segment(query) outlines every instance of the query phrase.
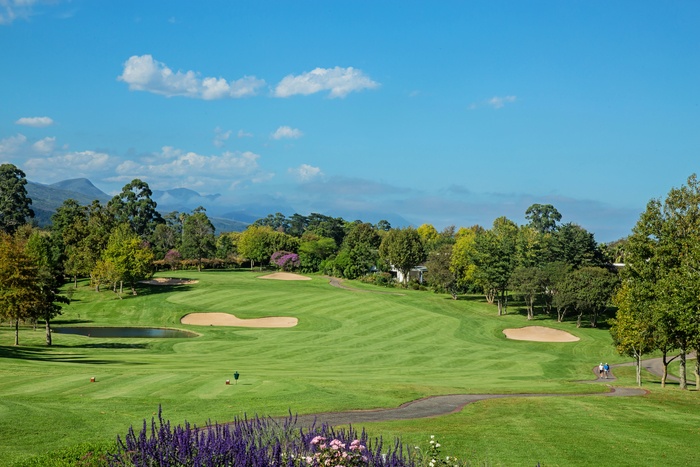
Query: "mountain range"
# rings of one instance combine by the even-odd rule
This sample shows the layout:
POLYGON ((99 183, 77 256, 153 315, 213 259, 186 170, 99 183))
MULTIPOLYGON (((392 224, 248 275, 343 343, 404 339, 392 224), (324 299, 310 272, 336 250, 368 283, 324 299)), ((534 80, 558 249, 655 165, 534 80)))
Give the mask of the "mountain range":
MULTIPOLYGON (((167 190, 152 190, 152 198, 157 204, 158 211, 163 215, 173 211, 189 212, 200 206, 204 207, 217 232, 243 231, 250 224, 256 220, 278 212, 290 216, 296 212, 290 205, 264 203, 256 204, 224 205, 219 201, 220 195, 202 195, 193 190, 182 188, 176 188, 167 190)), ((51 222, 51 217, 66 199, 72 198, 82 205, 90 204, 97 199, 104 205, 113 197, 98 188, 87 178, 76 178, 62 181, 47 185, 28 181, 26 187, 28 195, 31 199, 36 221, 40 226, 48 226, 51 222)), ((395 227, 409 226, 409 222, 400 216, 394 214, 382 215, 371 213, 349 212, 345 213, 319 213, 334 217, 342 217, 349 221, 357 219, 374 223, 382 219, 388 220, 395 227)))

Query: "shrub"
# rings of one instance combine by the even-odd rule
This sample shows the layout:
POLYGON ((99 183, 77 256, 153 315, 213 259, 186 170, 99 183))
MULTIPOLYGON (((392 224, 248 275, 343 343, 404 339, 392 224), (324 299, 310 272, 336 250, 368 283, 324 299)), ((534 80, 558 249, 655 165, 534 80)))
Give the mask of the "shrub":
POLYGON ((280 422, 270 418, 236 419, 233 423, 224 425, 209 425, 201 429, 189 424, 172 428, 169 422, 164 420, 159 409, 158 423, 152 418, 150 428, 145 420, 139 433, 130 428, 125 438, 117 437, 117 451, 110 460, 110 466, 240 466, 265 467, 288 466, 292 467, 330 465, 326 461, 334 460, 332 465, 351 466, 355 465, 393 467, 414 466, 413 462, 403 455, 400 443, 396 442, 393 447, 384 451, 381 438, 369 444, 366 432, 357 433, 352 427, 336 431, 328 425, 305 427, 298 427, 295 418, 291 416, 280 422))
POLYGON ((299 257, 296 253, 285 251, 277 251, 271 255, 270 261, 279 268, 284 271, 289 271, 300 266, 300 262, 299 257))

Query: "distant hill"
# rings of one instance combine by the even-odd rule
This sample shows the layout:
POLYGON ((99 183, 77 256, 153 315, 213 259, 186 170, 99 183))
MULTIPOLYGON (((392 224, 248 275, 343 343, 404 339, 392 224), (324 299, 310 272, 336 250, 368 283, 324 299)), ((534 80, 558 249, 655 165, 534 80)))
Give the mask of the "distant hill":
POLYGON ((75 179, 50 185, 46 185, 28 181, 26 186, 28 197, 32 199, 32 208, 35 214, 35 220, 39 226, 45 227, 51 224, 51 217, 62 204, 66 200, 72 198, 82 205, 86 205, 91 204, 93 200, 98 199, 105 204, 111 197, 98 189, 86 179, 75 179), (63 186, 68 188, 60 188, 63 186))
MULTIPOLYGON (((31 207, 35 213, 35 220, 40 227, 48 227, 51 223, 51 217, 66 199, 73 199, 82 205, 89 205, 95 200, 99 200, 104 205, 113 197, 96 188, 88 179, 78 178, 59 182, 48 185, 28 181, 26 186, 28 197, 33 200, 31 207)), ((153 198, 158 204, 158 210, 162 215, 173 211, 188 212, 199 206, 207 207, 207 201, 212 202, 220 195, 213 195, 203 196, 194 191, 180 188, 166 191, 154 191, 153 198)), ((217 232, 244 231, 248 224, 260 217, 265 217, 261 215, 248 222, 222 217, 209 217, 217 232)))
MULTIPOLYGON (((262 199, 259 204, 224 205, 219 194, 202 195, 195 191, 183 187, 169 190, 153 190, 152 198, 157 204, 158 211, 163 215, 174 211, 183 212, 190 212, 201 205, 207 210, 207 214, 218 233, 245 230, 247 226, 257 220, 278 212, 290 217, 296 211, 290 206, 277 204, 275 199, 262 199)), ((96 199, 105 205, 112 197, 94 186, 87 178, 77 178, 46 185, 28 181, 26 186, 28 195, 33 201, 32 208, 35 213, 35 220, 42 227, 50 226, 51 217, 66 199, 72 198, 82 205, 89 205, 96 199)), ((412 224, 397 214, 347 211, 334 213, 319 213, 335 217, 341 217, 349 222, 358 219, 375 224, 382 219, 389 221, 393 227, 404 227, 412 224)))
POLYGON ((91 201, 96 199, 104 203, 110 200, 111 196, 105 193, 93 185, 91 181, 85 178, 79 178, 75 179, 65 180, 49 185, 49 186, 57 189, 82 194, 90 198, 91 201))

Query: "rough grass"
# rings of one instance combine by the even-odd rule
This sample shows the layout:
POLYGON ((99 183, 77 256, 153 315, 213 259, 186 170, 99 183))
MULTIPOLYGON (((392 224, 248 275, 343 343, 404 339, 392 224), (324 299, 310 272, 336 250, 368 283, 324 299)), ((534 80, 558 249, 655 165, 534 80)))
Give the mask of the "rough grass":
MULTIPOLYGON (((529 324, 519 312, 497 318, 495 308, 472 296, 456 302, 443 295, 406 290, 402 296, 348 291, 329 286, 326 278, 314 276, 312 281, 262 281, 252 272, 185 272, 173 275, 198 279, 200 283, 174 287, 144 286, 137 297, 126 296, 122 301, 110 292, 95 293, 82 284, 57 324, 177 327, 202 334, 193 339, 99 339, 54 333, 54 347, 44 347, 42 330, 22 329, 19 348, 12 347, 12 329, 0 326, 0 459, 17 460, 84 442, 110 442, 132 424, 139 426, 163 405, 165 416, 177 424, 185 420, 202 425, 208 420, 223 422, 245 414, 279 415, 389 407, 432 394, 471 393, 573 393, 604 391, 604 387, 577 382, 594 378, 590 368, 602 360, 612 363, 625 361, 614 353, 608 332, 542 318, 530 323, 565 329, 582 339, 573 343, 537 343, 505 340, 501 329, 529 324), (253 329, 186 326, 179 323, 181 316, 193 312, 230 312, 239 317, 296 316, 300 325, 283 329, 253 329), (233 371, 241 373, 239 384, 233 384, 233 371)), ((664 426, 655 453, 661 453, 685 439, 688 424, 700 425, 700 414, 685 407, 698 394, 656 390, 650 398, 605 398, 507 399, 475 403, 458 414, 426 420, 385 423, 370 429, 373 435, 403 435, 416 442, 432 433, 444 439, 445 453, 479 456, 495 465, 531 465, 547 461, 544 465, 649 464, 646 449, 619 456, 619 462, 601 462, 598 446, 609 442, 613 433, 620 452, 655 433, 653 427, 664 426)), ((634 384, 633 369, 620 369, 621 384, 634 384)), ((360 284, 364 290, 388 290, 360 284)))

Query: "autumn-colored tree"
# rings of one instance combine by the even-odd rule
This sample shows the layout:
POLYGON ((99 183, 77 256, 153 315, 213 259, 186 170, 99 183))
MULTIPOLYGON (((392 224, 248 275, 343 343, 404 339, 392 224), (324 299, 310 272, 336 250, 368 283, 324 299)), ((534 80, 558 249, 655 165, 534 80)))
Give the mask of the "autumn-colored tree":
POLYGON ((33 317, 33 312, 41 306, 41 292, 37 282, 38 267, 26 250, 24 241, 0 231, 0 313, 2 317, 14 323, 15 329, 14 345, 19 345, 19 322, 33 317))

